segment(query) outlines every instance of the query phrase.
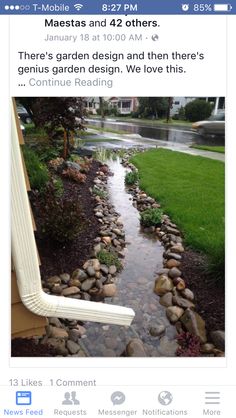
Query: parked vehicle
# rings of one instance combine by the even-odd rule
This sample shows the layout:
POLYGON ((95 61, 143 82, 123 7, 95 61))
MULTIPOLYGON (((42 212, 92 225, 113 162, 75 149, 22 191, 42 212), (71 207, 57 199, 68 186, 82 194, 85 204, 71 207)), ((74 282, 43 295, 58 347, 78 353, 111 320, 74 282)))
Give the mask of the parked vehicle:
POLYGON ((193 129, 196 129, 199 134, 203 136, 210 135, 217 135, 224 136, 225 134, 225 112, 224 114, 223 112, 216 115, 212 115, 211 117, 204 121, 195 122, 192 126, 193 129))
POLYGON ((32 122, 32 120, 26 109, 21 105, 17 105, 17 111, 18 115, 23 123, 28 124, 32 122))

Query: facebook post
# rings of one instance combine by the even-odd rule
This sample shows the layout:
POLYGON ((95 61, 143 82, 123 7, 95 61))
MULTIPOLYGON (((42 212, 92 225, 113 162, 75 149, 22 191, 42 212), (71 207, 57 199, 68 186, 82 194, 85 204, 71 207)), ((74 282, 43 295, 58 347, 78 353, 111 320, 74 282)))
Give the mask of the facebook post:
POLYGON ((10 178, 10 186, 3 173, 4 194, 11 199, 11 207, 6 207, 6 219, 2 219, 5 239, 11 246, 11 254, 6 244, 1 258, 9 287, 1 307, 4 335, 2 361, 2 415, 30 415, 55 416, 85 415, 92 417, 121 415, 137 417, 171 415, 195 417, 210 416, 229 417, 235 385, 233 298, 233 267, 234 205, 229 181, 234 172, 232 136, 234 103, 232 91, 232 69, 229 64, 232 45, 229 35, 235 19, 235 4, 194 3, 146 1, 114 3, 88 0, 81 3, 3 2, 0 9, 3 35, 8 41, 4 53, 3 101, 6 127, 4 167, 10 178), (6 142, 11 150, 8 159, 6 142))

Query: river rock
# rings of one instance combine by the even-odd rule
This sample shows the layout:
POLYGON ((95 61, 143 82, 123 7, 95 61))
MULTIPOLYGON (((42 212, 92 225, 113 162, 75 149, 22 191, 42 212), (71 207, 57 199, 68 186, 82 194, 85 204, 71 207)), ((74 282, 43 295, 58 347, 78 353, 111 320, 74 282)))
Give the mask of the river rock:
POLYGON ((61 278, 58 276, 53 276, 47 279, 47 283, 48 285, 61 284, 61 278))
POLYGON ((166 254, 166 257, 169 259, 174 259, 178 261, 181 261, 182 258, 180 254, 170 252, 166 254))
POLYGON ((161 335, 165 333, 165 331, 166 327, 163 325, 154 325, 150 327, 149 331, 151 336, 156 337, 161 335))
POLYGON ((180 236, 180 231, 178 229, 170 227, 171 226, 165 226, 165 228, 164 228, 166 233, 171 234, 178 236, 180 236))
POLYGON ((62 328, 63 326, 59 319, 60 318, 55 317, 51 317, 50 319, 49 317, 49 324, 58 328, 62 328))
POLYGON ((166 313, 167 317, 171 323, 175 323, 176 322, 180 319, 184 312, 184 309, 181 308, 177 306, 171 306, 167 308, 166 313))
POLYGON ((84 326, 78 324, 77 323, 76 328, 79 332, 81 337, 82 336, 85 334, 86 334, 86 328, 84 326))
POLYGON ((157 295, 162 296, 166 293, 171 291, 173 288, 173 284, 171 279, 164 275, 161 275, 156 281, 154 291, 157 295))
POLYGON ((218 330, 216 331, 212 331, 210 334, 211 338, 217 349, 222 350, 220 351, 225 351, 225 332, 223 331, 218 330))
POLYGON ((78 287, 74 286, 70 287, 69 287, 65 289, 63 289, 61 294, 64 296, 68 296, 78 294, 76 293, 80 293, 80 289, 78 287))
POLYGON ((109 268, 109 274, 114 275, 116 274, 117 270, 116 266, 115 265, 111 265, 109 268))
POLYGON ((214 344, 206 343, 207 344, 203 344, 201 347, 201 352, 206 354, 213 353, 214 348, 215 348, 214 344))
POLYGON ((95 271, 94 267, 90 266, 89 265, 86 269, 86 274, 87 272, 88 276, 93 277, 95 276, 95 271))
POLYGON ((105 264, 101 264, 100 269, 103 274, 108 275, 109 271, 109 269, 105 264))
POLYGON ((180 319, 187 331, 199 337, 202 343, 204 343, 207 341, 206 334, 205 322, 199 314, 195 312, 188 308, 180 319))
POLYGON ((114 297, 116 293, 117 290, 116 285, 111 283, 112 284, 105 284, 103 287, 102 296, 105 297, 114 297))
POLYGON ((137 338, 134 338, 127 344, 126 349, 126 353, 127 357, 146 357, 146 353, 144 347, 144 346, 141 340, 137 338))
POLYGON ((103 216, 104 216, 102 212, 96 212, 95 215, 97 218, 103 218, 103 216))
POLYGON ((181 291, 181 295, 185 298, 191 301, 195 300, 194 299, 194 294, 190 289, 186 288, 181 291))
POLYGON ((112 235, 111 231, 110 231, 106 229, 107 230, 104 230, 100 231, 100 235, 103 237, 110 237, 112 235))
POLYGON ((163 268, 159 270, 158 270, 157 274, 160 275, 164 275, 162 274, 167 275, 168 275, 169 269, 167 268, 163 268))
POLYGON ((124 257, 125 259, 125 251, 124 250, 120 250, 119 252, 118 250, 118 256, 123 259, 124 257))
POLYGON ((225 357, 225 353, 222 351, 218 349, 214 348, 213 352, 215 357, 225 357))
POLYGON ((47 333, 49 337, 54 338, 68 338, 68 332, 63 328, 58 328, 54 326, 51 326, 47 327, 47 333))
POLYGON ((81 169, 81 167, 78 163, 70 161, 66 161, 66 165, 68 168, 72 168, 73 170, 80 171, 81 169))
POLYGON ((171 292, 167 292, 169 293, 164 294, 160 299, 159 301, 162 306, 168 307, 173 305, 173 304, 172 300, 173 296, 171 292))
POLYGON ((111 243, 111 237, 109 236, 104 236, 103 235, 102 240, 106 245, 110 245, 111 243))
POLYGON ((115 237, 115 239, 113 239, 113 245, 116 247, 120 245, 119 239, 118 241, 115 237))
POLYGON ((88 278, 88 277, 84 270, 80 269, 77 269, 73 271, 72 275, 72 279, 77 279, 81 282, 82 282, 88 278))
POLYGON ((175 357, 178 346, 177 342, 174 340, 169 340, 166 336, 162 336, 164 337, 160 338, 160 344, 158 348, 158 350, 162 356, 169 357, 175 357))
POLYGON ((68 340, 66 345, 68 350, 69 350, 69 353, 74 354, 75 354, 80 350, 80 346, 75 342, 71 340, 68 340))
POLYGON ((188 308, 194 308, 195 306, 192 302, 180 296, 180 295, 175 289, 173 292, 173 304, 185 309, 188 308))
POLYGON ((171 247, 171 252, 178 253, 183 253, 184 251, 184 247, 180 244, 176 244, 171 247))
POLYGON ((84 293, 81 293, 81 299, 86 301, 90 301, 91 300, 91 296, 86 292, 82 292, 84 293))
POLYGON ((94 258, 92 259, 90 259, 85 262, 83 266, 84 270, 86 270, 90 267, 92 267, 95 271, 99 271, 100 269, 100 263, 98 259, 94 258))
POLYGON ((77 279, 70 279, 69 284, 68 282, 69 286, 73 286, 80 287, 81 286, 81 282, 77 279))
POLYGON ((70 329, 69 332, 69 339, 75 342, 79 341, 78 340, 81 336, 80 331, 74 328, 72 329, 70 329))
POLYGON ((68 355, 68 351, 66 347, 65 348, 65 343, 66 343, 64 339, 52 338, 48 338, 47 343, 50 346, 55 349, 58 354, 64 356, 68 355))
POLYGON ((105 344, 107 348, 112 349, 113 349, 113 350, 117 348, 118 342, 117 338, 107 337, 105 339, 105 344))
POLYGON ((122 237, 123 235, 124 237, 124 233, 120 230, 121 229, 116 228, 112 229, 112 233, 113 231, 114 233, 115 234, 122 237))
POLYGON ((100 179, 96 178, 95 178, 93 182, 94 182, 94 184, 98 185, 102 184, 102 181, 100 179))
POLYGON ((95 278, 90 278, 92 279, 86 279, 81 285, 81 290, 85 291, 86 292, 92 288, 95 283, 95 278))
POLYGON ((60 295, 63 289, 63 288, 60 284, 56 284, 51 288, 51 292, 54 294, 60 295))
POLYGON ((70 275, 66 273, 64 273, 60 275, 61 282, 65 284, 66 284, 68 283, 70 279, 70 275))
POLYGON ((168 274, 170 278, 171 277, 173 279, 177 277, 180 277, 181 276, 181 272, 177 267, 173 267, 169 270, 168 274))
POLYGON ((179 263, 181 262, 174 259, 170 259, 165 263, 167 264, 165 264, 168 269, 170 269, 174 267, 179 267, 181 263, 179 263))
POLYGON ((185 286, 185 282, 181 277, 177 277, 173 279, 173 284, 176 286, 177 290, 181 291, 184 290, 186 285, 185 286))
POLYGON ((107 348, 106 348, 102 350, 102 356, 105 357, 116 357, 116 354, 114 350, 107 348))

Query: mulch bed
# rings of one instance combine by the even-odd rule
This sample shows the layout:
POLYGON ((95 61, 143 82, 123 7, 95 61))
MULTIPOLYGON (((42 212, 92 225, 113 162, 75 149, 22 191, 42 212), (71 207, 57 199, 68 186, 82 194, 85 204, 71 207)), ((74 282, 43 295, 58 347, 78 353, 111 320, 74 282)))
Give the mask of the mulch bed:
POLYGON ((40 344, 36 342, 33 338, 16 338, 12 340, 11 345, 11 356, 14 357, 49 357, 56 356, 57 354, 53 348, 45 344, 40 344))
POLYGON ((94 215, 94 211, 95 201, 90 192, 89 188, 94 186, 93 181, 99 168, 99 162, 93 162, 89 171, 86 175, 87 178, 85 183, 78 184, 68 179, 63 178, 64 194, 65 198, 76 200, 80 202, 83 215, 83 226, 76 239, 62 244, 54 241, 40 232, 40 228, 42 215, 38 201, 38 197, 34 193, 30 193, 30 199, 35 221, 37 228, 35 235, 41 263, 40 269, 42 280, 51 276, 66 273, 70 274, 77 268, 81 267, 91 254, 94 243, 94 239, 99 235, 99 224, 97 219, 94 215))
POLYGON ((181 269, 183 273, 183 276, 188 288, 189 288, 195 293, 196 307, 196 311, 205 319, 208 336, 211 331, 218 330, 225 330, 225 292, 223 284, 216 281, 207 272, 207 261, 204 256, 191 250, 185 250, 181 264, 181 269))

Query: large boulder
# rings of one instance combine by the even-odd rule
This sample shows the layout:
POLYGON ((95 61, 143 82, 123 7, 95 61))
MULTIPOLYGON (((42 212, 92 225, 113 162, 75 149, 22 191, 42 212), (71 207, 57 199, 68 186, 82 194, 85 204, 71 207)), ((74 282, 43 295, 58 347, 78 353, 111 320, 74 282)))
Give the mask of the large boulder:
POLYGON ((177 306, 171 306, 167 308, 166 313, 167 317, 171 323, 175 323, 180 319, 184 312, 184 309, 181 308, 177 306))
POLYGON ((173 287, 173 284, 171 279, 165 275, 163 275, 165 274, 161 275, 156 279, 155 284, 154 291, 157 295, 162 296, 168 292, 172 291, 173 287))
POLYGON ((129 357, 145 357, 147 356, 145 351, 144 346, 141 340, 137 338, 133 338, 128 344, 126 348, 126 356, 129 357))
POLYGON ((217 349, 222 350, 220 351, 225 351, 225 333, 224 331, 216 330, 217 331, 212 331, 210 335, 213 342, 217 349))
POLYGON ((184 326, 187 331, 194 335, 199 337, 202 343, 205 343, 207 340, 206 333, 205 322, 199 314, 188 308, 183 315, 180 320, 184 326))

